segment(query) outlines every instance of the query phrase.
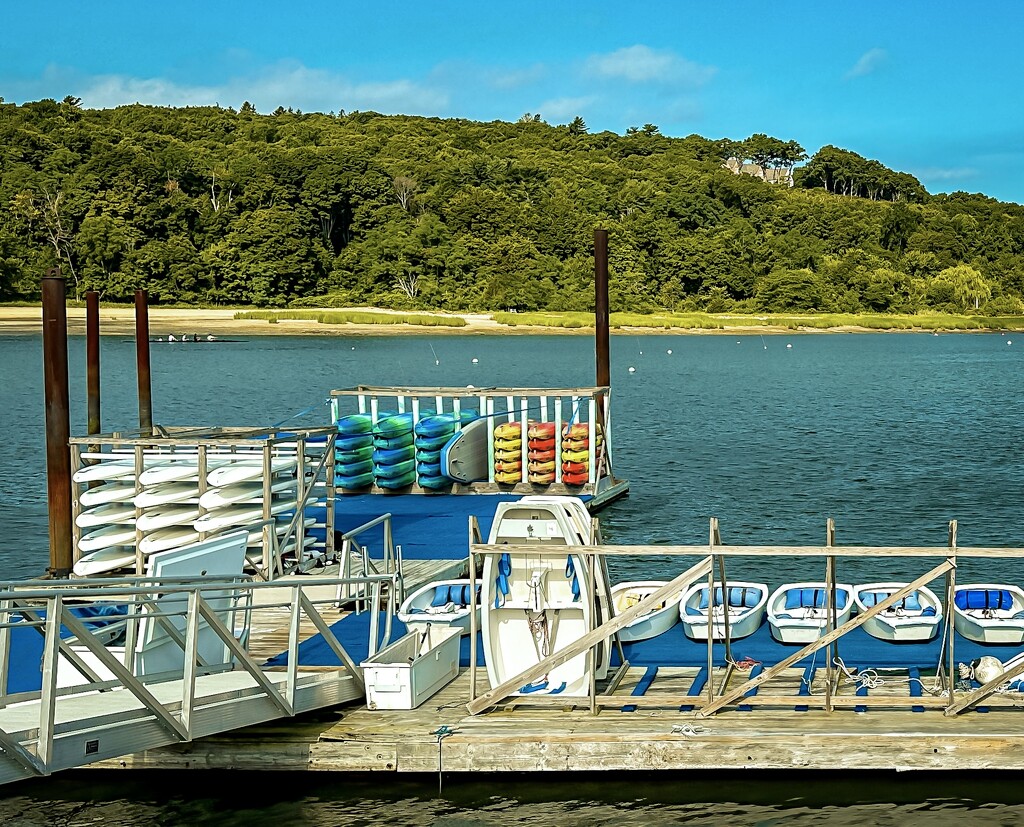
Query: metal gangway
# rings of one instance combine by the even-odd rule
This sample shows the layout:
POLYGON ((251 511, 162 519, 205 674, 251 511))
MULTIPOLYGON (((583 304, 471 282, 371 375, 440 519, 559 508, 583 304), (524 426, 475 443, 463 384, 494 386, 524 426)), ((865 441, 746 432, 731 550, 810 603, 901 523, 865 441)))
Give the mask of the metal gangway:
POLYGON ((56 581, 46 580, 0 583, 0 784, 42 776, 58 771, 288 717, 366 697, 361 671, 332 631, 321 612, 336 606, 336 600, 309 596, 355 587, 369 595, 369 655, 376 653, 380 640, 389 641, 398 590, 395 575, 374 574, 355 578, 304 578, 296 583, 259 582, 248 576, 159 578, 134 576, 117 579, 56 581), (273 629, 280 635, 287 625, 287 659, 283 665, 271 667, 250 654, 252 637, 273 629), (302 669, 297 660, 301 641, 318 633, 337 656, 339 667, 302 669), (254 598, 263 589, 277 589, 272 601, 254 598))

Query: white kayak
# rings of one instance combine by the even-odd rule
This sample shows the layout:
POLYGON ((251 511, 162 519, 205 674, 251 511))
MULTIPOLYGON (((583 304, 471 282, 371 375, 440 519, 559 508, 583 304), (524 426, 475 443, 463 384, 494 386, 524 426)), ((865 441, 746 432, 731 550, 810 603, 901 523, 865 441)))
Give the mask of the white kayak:
POLYGON ((162 484, 143 491, 134 497, 134 504, 140 508, 149 508, 166 504, 179 503, 192 499, 198 499, 198 485, 194 482, 173 482, 162 484))
POLYGON ((139 547, 143 554, 147 555, 155 552, 162 551, 190 544, 199 540, 199 534, 190 526, 171 526, 148 534, 140 541, 139 547))
POLYGON ((84 534, 80 538, 78 544, 79 552, 86 553, 113 546, 122 546, 135 543, 136 529, 131 525, 109 525, 84 534))
POLYGON ((137 527, 144 532, 148 532, 177 525, 190 525, 201 513, 198 504, 178 504, 161 507, 155 507, 138 518, 137 527))
MULTIPOLYGON (((263 483, 258 481, 237 483, 207 490, 200 498, 199 504, 205 509, 210 510, 234 504, 257 499, 262 497, 264 493, 263 483)), ((271 494, 292 490, 296 487, 296 482, 294 478, 272 481, 271 494)))
POLYGON ((74 565, 72 570, 74 575, 78 577, 89 577, 120 569, 134 566, 136 559, 135 549, 118 546, 105 548, 83 555, 74 565))
MULTIPOLYGON (((237 460, 214 469, 207 474, 207 481, 210 486, 217 487, 223 487, 237 483, 262 479, 264 475, 264 462, 262 458, 257 460, 248 458, 244 460, 237 460)), ((298 464, 296 457, 273 457, 270 461, 270 473, 277 473, 294 467, 298 464)))
MULTIPOLYGON (((219 530, 231 526, 242 526, 261 521, 264 517, 264 503, 259 503, 226 506, 199 517, 193 524, 194 530, 207 532, 219 530)), ((278 501, 271 501, 270 514, 274 515, 296 508, 296 499, 291 498, 278 501)))
POLYGON ((136 512, 135 505, 131 503, 113 502, 93 507, 81 512, 76 518, 75 523, 80 528, 88 528, 101 527, 106 525, 124 523, 134 523, 136 512))
POLYGON ((120 503, 132 500, 137 492, 134 483, 130 484, 115 482, 106 482, 101 485, 84 491, 80 494, 79 501, 81 505, 89 508, 108 503, 120 503))

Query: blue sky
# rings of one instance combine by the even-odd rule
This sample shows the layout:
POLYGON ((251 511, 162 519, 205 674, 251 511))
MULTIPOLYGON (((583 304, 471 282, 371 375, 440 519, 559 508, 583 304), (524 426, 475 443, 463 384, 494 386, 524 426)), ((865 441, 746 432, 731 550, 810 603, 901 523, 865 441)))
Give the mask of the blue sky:
POLYGON ((308 111, 373 110, 378 112, 513 121, 528 111, 555 125, 582 115, 591 131, 623 131, 652 122, 666 135, 744 138, 757 131, 801 143, 810 154, 830 143, 918 176, 930 192, 977 191, 1002 200, 1024 203, 1024 110, 1019 89, 1024 73, 1024 2, 1001 0, 971 3, 944 0, 720 2, 602 0, 495 3, 486 0, 249 2, 112 0, 2 0, 0 23, 0 95, 11 103, 75 94, 90 108, 135 102, 179 106, 217 103, 237 108, 247 99, 265 114, 280 105, 308 111))

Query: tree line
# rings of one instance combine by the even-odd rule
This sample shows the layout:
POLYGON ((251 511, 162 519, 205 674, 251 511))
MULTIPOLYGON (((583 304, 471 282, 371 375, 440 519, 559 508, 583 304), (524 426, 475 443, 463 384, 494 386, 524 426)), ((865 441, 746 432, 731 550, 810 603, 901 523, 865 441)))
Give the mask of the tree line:
POLYGON ((55 267, 66 277, 72 296, 96 289, 107 302, 127 301, 142 287, 155 303, 276 307, 371 305, 408 309, 487 310, 592 310, 593 229, 608 228, 612 310, 915 312, 929 310, 1010 315, 1024 310, 1024 207, 974 194, 930 195, 916 178, 831 145, 809 157, 797 142, 756 134, 743 141, 667 137, 649 123, 624 133, 590 132, 582 118, 556 126, 529 112, 515 122, 387 116, 371 112, 304 113, 281 108, 266 116, 253 108, 125 106, 94 111, 69 98, 0 104, 0 300, 37 300, 42 276, 55 267), (791 174, 792 187, 769 182, 768 175, 736 174, 724 165, 729 160, 791 174))

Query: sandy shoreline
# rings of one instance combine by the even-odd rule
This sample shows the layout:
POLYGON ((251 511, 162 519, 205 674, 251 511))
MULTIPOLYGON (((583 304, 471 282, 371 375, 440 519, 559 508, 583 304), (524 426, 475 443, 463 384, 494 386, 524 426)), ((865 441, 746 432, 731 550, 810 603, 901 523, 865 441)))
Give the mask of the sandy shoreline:
MULTIPOLYGON (((238 309, 209 309, 149 307, 149 336, 165 338, 169 335, 227 336, 233 335, 269 336, 282 335, 321 336, 419 334, 424 335, 482 334, 515 335, 538 333, 573 335, 593 335, 593 327, 573 329, 537 326, 511 326, 497 323, 490 314, 472 313, 443 315, 459 316, 467 322, 464 327, 362 324, 325 325, 312 320, 283 319, 273 324, 261 319, 234 319, 238 309)), ((786 334, 836 332, 884 332, 852 325, 826 329, 814 328, 794 329, 782 326, 725 325, 717 329, 642 327, 612 328, 611 335, 657 335, 786 334)), ((42 333, 41 306, 0 306, 0 334, 19 334, 42 333)), ((135 336, 135 309, 131 305, 100 306, 100 335, 135 336)), ((67 307, 68 331, 71 335, 85 335, 86 312, 84 307, 67 307)), ((397 311, 361 307, 348 310, 388 313, 397 311)))

